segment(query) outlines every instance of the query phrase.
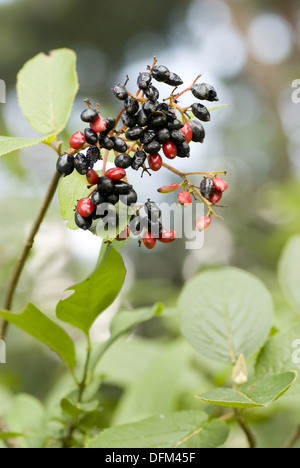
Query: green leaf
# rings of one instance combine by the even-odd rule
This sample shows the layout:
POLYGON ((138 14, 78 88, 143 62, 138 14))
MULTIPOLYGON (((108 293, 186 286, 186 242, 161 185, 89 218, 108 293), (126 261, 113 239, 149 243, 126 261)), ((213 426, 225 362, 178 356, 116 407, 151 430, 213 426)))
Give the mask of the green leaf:
POLYGON ((273 308, 271 296, 263 284, 251 274, 235 268, 224 268, 208 271, 197 276, 186 285, 179 299, 179 308, 181 312, 181 331, 194 348, 205 357, 224 362, 235 362, 241 353, 248 357, 257 351, 266 338, 272 325, 273 308))
POLYGON ((5 440, 20 437, 25 437, 25 435, 20 433, 8 432, 3 432, 1 433, 0 434, 0 440, 5 440))
POLYGON ((202 430, 194 435, 184 442, 179 446, 180 449, 185 448, 194 448, 205 449, 216 448, 222 446, 227 440, 230 432, 229 428, 225 422, 218 419, 214 419, 209 422, 205 424, 202 430))
POLYGON ((91 370, 95 369, 99 361, 103 355, 110 346, 123 334, 129 331, 135 326, 140 323, 145 322, 149 320, 155 316, 161 314, 164 306, 160 303, 156 303, 152 308, 143 308, 130 310, 126 311, 122 311, 115 315, 111 323, 111 335, 109 339, 105 342, 98 345, 92 354, 91 363, 91 370))
POLYGON ((170 412, 176 410, 181 390, 181 381, 183 380, 185 371, 189 364, 190 356, 189 349, 186 342, 182 340, 166 344, 162 349, 162 353, 146 366, 139 378, 128 386, 117 408, 114 419, 114 424, 121 424, 146 418, 158 413, 170 412))
POLYGON ((300 271, 299 267, 300 259, 300 236, 294 236, 288 243, 283 253, 279 263, 279 280, 284 293, 289 302, 291 303, 298 313, 300 313, 300 291, 299 287, 300 281, 300 271))
POLYGON ((46 417, 45 410, 41 402, 36 398, 30 395, 24 394, 19 394, 14 397, 12 404, 3 412, 3 417, 8 427, 15 433, 25 435, 20 440, 21 445, 28 448, 38 448, 42 447, 45 439, 47 430, 46 423, 46 417))
POLYGON ((296 372, 288 372, 276 375, 269 375, 258 377, 254 377, 245 384, 240 386, 238 390, 227 388, 217 388, 198 396, 200 400, 220 406, 246 408, 257 407, 268 407, 288 390, 295 381, 296 377, 296 372))
POLYGON ((162 355, 162 353, 165 348, 165 344, 157 342, 157 340, 150 340, 135 334, 129 338, 125 335, 114 343, 106 352, 102 358, 100 363, 95 372, 101 374, 106 384, 122 387, 127 387, 137 380, 144 371, 157 357, 162 355))
POLYGON ((119 336, 135 326, 140 323, 150 320, 154 316, 161 315, 164 307, 162 303, 156 303, 153 307, 147 308, 136 309, 120 311, 119 313, 115 315, 111 323, 110 330, 113 337, 119 336))
POLYGON ((96 318, 113 303, 122 288, 124 281, 126 272, 121 255, 114 250, 111 250, 101 265, 84 281, 67 289, 67 291, 73 291, 73 294, 66 299, 59 302, 56 309, 56 314, 58 318, 78 328, 87 334, 96 318))
POLYGON ((0 136, 0 156, 2 156, 24 148, 30 147, 42 142, 47 143, 51 142, 55 136, 53 135, 47 135, 45 136, 41 136, 33 138, 29 138, 13 137, 0 136))
MULTIPOLYGON (((256 373, 259 375, 272 374, 276 374, 288 371, 300 369, 300 321, 294 323, 287 329, 271 337, 267 342, 261 351, 257 359, 256 366, 256 373)), ((300 386, 299 378, 298 376, 296 385, 290 390, 299 394, 300 386)))
MULTIPOLYGON (((74 215, 74 206, 76 206, 78 200, 82 198, 87 197, 91 190, 87 188, 87 183, 86 178, 75 171, 69 176, 61 179, 58 190, 58 196, 60 209, 63 219, 67 221, 67 227, 73 230, 77 230, 78 226, 75 224, 74 215)), ((112 241, 125 228, 132 213, 132 210, 122 203, 119 202, 115 207, 119 217, 119 227, 108 230, 105 229, 102 220, 95 220, 90 230, 91 232, 107 241, 112 241)), ((106 253, 104 248, 102 249, 100 261, 106 253)), ((122 246, 122 242, 116 242, 119 249, 122 246)))
POLYGON ((33 305, 34 304, 29 303, 23 313, 17 314, 11 312, 0 310, 0 316, 9 322, 12 323, 40 341, 46 344, 50 347, 57 352, 71 370, 75 365, 75 350, 74 343, 64 329, 51 320, 33 305))
POLYGON ((282 372, 298 369, 300 369, 300 351, 299 353, 300 344, 300 321, 294 323, 287 329, 271 337, 267 342, 259 354, 256 365, 256 371, 259 375, 266 374, 276 374, 282 372), (296 341, 299 341, 298 345, 296 346, 296 341))
POLYGON ((87 403, 78 403, 75 398, 70 397, 68 398, 63 398, 61 401, 61 407, 64 412, 70 416, 74 418, 76 418, 80 416, 85 414, 94 412, 99 406, 99 402, 96 400, 91 401, 87 403))
POLYGON ((74 52, 68 49, 60 49, 50 52, 48 56, 42 52, 27 62, 18 74, 17 89, 19 104, 26 118, 32 127, 38 132, 42 134, 58 134, 65 128, 71 111, 74 99, 78 90, 78 82, 76 70, 76 56, 74 52))
POLYGON ((59 184, 58 191, 58 196, 59 204, 62 216, 64 220, 68 221, 67 226, 68 227, 73 230, 77 230, 78 228, 74 220, 74 209, 79 199, 87 197, 90 191, 87 187, 87 182, 86 177, 82 176, 75 170, 70 176, 62 178, 59 184))
MULTIPOLYGON (((203 440, 205 440, 205 433, 207 425, 207 416, 204 412, 198 411, 184 411, 168 414, 160 414, 137 422, 106 429, 88 443, 87 448, 175 448, 185 446, 188 438, 193 436, 195 432, 202 433, 203 440)), ((221 446, 224 442, 224 437, 219 441, 221 446)), ((220 446, 218 444, 213 446, 220 446)))

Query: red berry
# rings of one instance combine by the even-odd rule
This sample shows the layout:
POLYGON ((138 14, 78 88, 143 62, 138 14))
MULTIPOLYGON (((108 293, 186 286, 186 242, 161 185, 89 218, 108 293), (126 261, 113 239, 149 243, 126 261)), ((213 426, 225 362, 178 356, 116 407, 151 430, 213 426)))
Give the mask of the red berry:
POLYGON ((143 236, 143 242, 146 248, 151 249, 153 249, 155 247, 156 243, 156 239, 147 231, 146 231, 143 236))
POLYGON ((215 188, 220 191, 223 192, 227 190, 228 186, 227 182, 222 178, 217 176, 212 178, 213 182, 215 188))
POLYGON ((86 141, 85 135, 81 132, 75 132, 70 138, 69 142, 70 146, 74 149, 81 149, 84 145, 86 141))
POLYGON ((190 193, 186 191, 181 191, 177 196, 179 203, 184 206, 189 206, 192 202, 192 197, 190 193))
POLYGON ((99 115, 94 121, 90 123, 90 127, 94 132, 99 133, 100 133, 106 130, 107 124, 106 119, 103 117, 99 115))
POLYGON ((208 199, 212 204, 217 204, 222 198, 223 192, 214 188, 212 193, 208 199))
POLYGON ((86 175, 87 180, 90 186, 93 186, 98 184, 99 180, 99 176, 96 171, 92 170, 94 169, 89 169, 86 175))
POLYGON ((157 153, 155 154, 150 155, 149 160, 149 165, 151 170, 156 171, 160 170, 162 166, 162 157, 157 153))
POLYGON ((177 155, 177 148, 175 144, 175 143, 170 140, 168 140, 163 146, 163 151, 165 155, 168 159, 174 159, 177 155))
POLYGON ((112 180, 119 180, 123 179, 126 175, 126 171, 122 168, 118 168, 112 168, 106 171, 105 176, 111 179, 112 180))
POLYGON ((199 231, 202 231, 206 229, 210 226, 211 222, 211 217, 207 216, 202 216, 204 217, 200 217, 196 222, 196 226, 199 231))
POLYGON ((130 235, 130 231, 131 233, 130 227, 127 225, 118 235, 116 238, 117 241, 125 241, 130 235))
POLYGON ((186 138, 186 142, 189 143, 192 141, 193 133, 193 131, 191 126, 187 121, 182 128, 179 130, 184 134, 186 138))
POLYGON ((175 231, 173 230, 163 229, 162 233, 160 235, 158 240, 163 243, 170 243, 177 239, 176 238, 177 236, 175 231))
POLYGON ((77 202, 77 210, 78 214, 84 218, 88 217, 93 213, 95 208, 90 198, 83 198, 77 202))
POLYGON ((170 193, 175 191, 179 189, 180 187, 180 185, 175 183, 174 184, 170 184, 159 188, 156 190, 160 193, 170 193))

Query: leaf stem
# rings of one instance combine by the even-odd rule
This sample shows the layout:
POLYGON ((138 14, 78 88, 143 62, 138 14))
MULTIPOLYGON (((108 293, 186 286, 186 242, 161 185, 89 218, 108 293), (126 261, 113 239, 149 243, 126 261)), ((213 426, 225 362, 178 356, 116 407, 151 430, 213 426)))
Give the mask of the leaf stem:
POLYGON ((205 172, 201 172, 198 171, 194 172, 185 172, 184 174, 185 176, 190 175, 207 175, 214 174, 212 175, 217 174, 222 174, 226 175, 227 173, 227 171, 217 171, 205 172))
POLYGON ((289 448, 293 448, 296 443, 300 437, 300 423, 288 439, 286 443, 284 444, 283 448, 287 449, 289 448))
POLYGON ((90 337, 88 335, 88 343, 87 354, 84 368, 83 377, 79 385, 78 403, 81 403, 82 401, 83 394, 86 387, 89 369, 89 365, 90 361, 92 348, 91 343, 90 337))
MULTIPOLYGON (((208 216, 214 215, 217 218, 223 219, 221 216, 216 213, 212 207, 213 205, 206 199, 202 196, 200 192, 190 181, 186 176, 188 175, 203 174, 210 174, 212 173, 195 172, 189 173, 185 173, 181 171, 166 163, 162 163, 162 166, 174 173, 183 179, 184 183, 188 185, 201 201, 207 206, 208 210, 208 216)), ((224 172, 219 172, 222 173, 226 173, 224 172)))
POLYGON ((243 416, 241 409, 237 408, 234 409, 235 418, 241 428, 245 434, 247 438, 249 444, 249 448, 254 449, 252 448, 256 448, 256 437, 247 424, 243 416))
MULTIPOLYGON (((78 383, 78 390, 79 390, 77 399, 77 403, 80 404, 82 401, 83 395, 86 388, 89 372, 89 366, 91 355, 92 349, 90 337, 88 335, 88 344, 86 358, 84 366, 82 381, 78 383)), ((72 418, 69 423, 67 432, 65 436, 61 440, 63 448, 71 448, 73 441, 73 435, 78 426, 79 422, 79 418, 72 418)))
MULTIPOLYGON (((35 238, 44 219, 51 202, 54 196, 61 176, 58 172, 55 172, 54 176, 53 176, 43 201, 41 207, 23 246, 21 253, 16 263, 8 284, 5 295, 3 305, 3 309, 7 310, 11 310, 12 303, 17 286, 29 254, 33 246, 35 238)), ((4 340, 6 336, 8 325, 8 321, 2 320, 0 327, 0 339, 4 340)))
POLYGON ((104 154, 103 161, 102 172, 102 176, 105 176, 106 168, 108 160, 109 154, 109 150, 106 150, 104 154))
POLYGON ((162 165, 164 167, 170 171, 176 174, 185 180, 186 180, 185 174, 181 171, 168 164, 163 162, 162 165))

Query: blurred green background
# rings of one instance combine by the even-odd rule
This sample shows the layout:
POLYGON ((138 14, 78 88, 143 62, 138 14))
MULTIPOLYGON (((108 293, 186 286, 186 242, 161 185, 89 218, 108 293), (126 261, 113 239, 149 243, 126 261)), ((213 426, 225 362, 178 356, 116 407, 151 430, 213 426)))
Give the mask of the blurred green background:
MULTIPOLYGON (((103 116, 118 113, 119 106, 110 90, 113 85, 130 77, 129 88, 135 89, 136 75, 152 62, 153 56, 178 74, 189 84, 199 73, 219 91, 220 103, 231 106, 213 111, 212 120, 206 127, 206 140, 204 145, 193 146, 191 160, 177 163, 177 167, 200 171, 228 170, 229 189, 224 198, 223 221, 216 220, 206 233, 204 247, 199 250, 186 250, 183 240, 148 252, 129 241, 123 251, 128 273, 124 296, 95 326, 94 337, 98 340, 106 336, 110 316, 121 302, 127 307, 148 305, 159 299, 172 308, 183 283, 201 269, 218 265, 235 265, 257 274, 274 293, 276 310, 275 325, 279 327, 285 324, 290 313, 277 288, 276 267, 281 252, 288 239, 300 229, 300 188, 299 179, 300 157, 300 105, 292 102, 292 82, 300 76, 299 52, 300 46, 300 10, 298 0, 226 0, 165 0, 114 2, 67 0, 40 1, 36 0, 0 0, 1 29, 0 79, 5 80, 7 87, 6 104, 0 104, 0 133, 4 135, 29 136, 34 135, 18 108, 15 90, 16 74, 25 62, 40 51, 47 52, 53 48, 70 47, 77 53, 80 89, 68 127, 69 132, 83 129, 79 116, 86 96, 100 103, 103 116)), ((21 281, 14 309, 19 312, 29 300, 51 315, 64 289, 82 278, 94 268, 101 241, 85 233, 67 232, 55 202, 38 237, 21 281)), ((39 146, 0 159, 0 208, 1 212, 0 237, 0 291, 2 295, 11 269, 55 167, 56 157, 47 147, 39 146)), ((29 392, 43 399, 62 373, 62 369, 52 355, 23 334, 11 328, 9 334, 8 365, 1 367, 0 382, 3 390, 29 392)), ((154 337, 159 345, 178 335, 178 325, 171 319, 156 321, 137 332, 149 345, 146 354, 153 357, 149 337, 154 337)), ((149 196, 158 201, 174 201, 173 195, 157 196, 156 187, 177 180, 163 170, 157 177, 132 178, 143 202, 149 196)), ((119 376, 102 389, 107 406, 108 420, 128 382, 119 376)), ((190 374, 191 389, 182 399, 192 398, 194 385, 198 393, 203 390, 194 374, 190 374)))

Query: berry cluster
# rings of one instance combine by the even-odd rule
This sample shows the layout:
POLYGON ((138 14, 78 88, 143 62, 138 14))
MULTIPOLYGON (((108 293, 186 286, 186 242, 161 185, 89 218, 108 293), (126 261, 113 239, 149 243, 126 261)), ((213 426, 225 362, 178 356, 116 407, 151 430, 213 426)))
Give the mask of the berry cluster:
MULTIPOLYGON (((140 238, 139 243, 143 243, 147 249, 152 249, 155 247, 157 241, 164 243, 172 243, 176 238, 176 231, 163 228, 161 221, 162 213, 158 205, 149 199, 148 199, 143 208, 145 212, 145 216, 142 216, 140 208, 131 218, 128 227, 123 232, 125 236, 128 231, 140 238)), ((122 235, 120 235, 117 240, 122 240, 122 235)))
MULTIPOLYGON (((75 170, 82 176, 86 177, 88 187, 92 189, 88 196, 78 201, 75 212, 75 223, 80 229, 90 229, 94 220, 101 219, 108 228, 118 226, 117 203, 121 202, 131 208, 133 214, 126 227, 115 239, 124 240, 131 234, 140 236, 140 242, 150 249, 154 247, 157 240, 167 243, 176 239, 176 232, 162 228, 160 220, 161 213, 157 205, 149 200, 143 207, 146 213, 145 218, 140 215, 141 207, 136 205, 138 197, 132 185, 128 184, 126 170, 131 169, 137 171, 141 168, 143 174, 146 170, 150 175, 164 167, 179 175, 183 180, 181 184, 172 184, 157 190, 164 193, 169 193, 182 187, 184 189, 177 195, 180 205, 187 206, 192 203, 192 195, 205 203, 209 209, 207 218, 211 221, 211 215, 216 215, 212 207, 221 199, 223 191, 227 188, 226 182, 214 173, 197 173, 207 175, 200 184, 200 192, 187 178, 188 173, 181 172, 164 162, 163 155, 169 160, 190 157, 190 142, 204 142, 205 132, 202 122, 210 121, 210 111, 202 104, 197 102, 186 108, 181 108, 179 97, 189 90, 197 100, 218 101, 217 93, 211 85, 205 83, 197 84, 198 76, 191 86, 178 94, 177 87, 183 84, 181 78, 163 65, 157 65, 155 59, 153 65, 146 72, 140 73, 137 79, 138 91, 134 95, 126 89, 128 78, 125 84, 118 83, 112 90, 115 97, 123 103, 123 107, 116 118, 111 117, 105 118, 99 114, 99 105, 93 107, 88 99, 86 108, 81 115, 81 120, 90 125, 82 132, 76 132, 70 138, 70 150, 60 156, 57 162, 57 171, 64 177, 69 175, 75 170), (160 102, 158 89, 153 85, 153 80, 170 85, 173 89, 170 96, 160 102), (115 157, 114 168, 106 170, 108 155, 113 150, 115 157), (98 160, 102 160, 102 171, 101 175, 93 169, 98 160)), ((206 228, 210 222, 202 223, 198 219, 197 228, 206 228)))

